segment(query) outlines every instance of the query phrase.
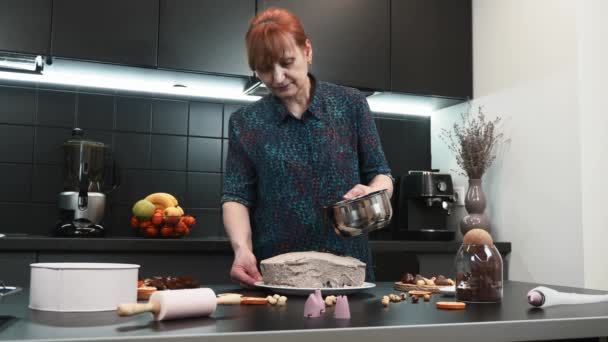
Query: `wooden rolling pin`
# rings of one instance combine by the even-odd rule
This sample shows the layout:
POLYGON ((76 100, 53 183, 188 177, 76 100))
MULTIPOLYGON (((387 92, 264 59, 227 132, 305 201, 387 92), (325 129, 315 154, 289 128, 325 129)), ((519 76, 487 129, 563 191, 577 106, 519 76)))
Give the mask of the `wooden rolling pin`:
POLYGON ((198 288, 196 289, 188 289, 157 291, 153 293, 147 303, 136 303, 120 304, 117 309, 118 315, 123 316, 129 316, 150 311, 154 315, 154 319, 158 321, 176 319, 190 317, 199 317, 212 315, 218 305, 251 304, 267 304, 266 298, 252 297, 244 297, 239 294, 232 294, 220 295, 217 299, 214 291, 208 288, 198 288))
POLYGON ((187 289, 159 291, 154 292, 147 303, 136 303, 120 304, 117 309, 119 316, 129 316, 141 313, 148 312, 152 312, 156 321, 191 317, 210 316, 215 310, 218 302, 214 291, 208 288, 199 288, 195 289, 187 289))

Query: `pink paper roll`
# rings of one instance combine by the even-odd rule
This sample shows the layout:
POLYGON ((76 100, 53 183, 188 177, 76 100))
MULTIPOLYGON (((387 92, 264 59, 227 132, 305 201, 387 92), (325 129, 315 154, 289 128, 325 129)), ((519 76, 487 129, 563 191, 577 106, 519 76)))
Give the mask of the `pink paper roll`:
POLYGON ((320 317, 323 309, 324 311, 324 303, 322 307, 318 299, 314 293, 311 293, 305 303, 304 308, 304 317, 311 318, 312 318, 320 317))
POLYGON ((323 299, 322 293, 320 289, 316 289, 314 294, 319 304, 319 306, 322 314, 323 313, 324 313, 326 309, 325 303, 323 299))
POLYGON ((348 300, 346 296, 338 296, 337 299, 334 314, 334 318, 339 319, 349 319, 351 318, 348 300))
POLYGON ((154 292, 148 302, 155 303, 159 306, 160 310, 154 317, 155 321, 163 320, 167 320, 190 317, 209 316, 215 311, 217 304, 217 300, 214 291, 208 288, 199 288, 195 289, 167 290, 154 292))

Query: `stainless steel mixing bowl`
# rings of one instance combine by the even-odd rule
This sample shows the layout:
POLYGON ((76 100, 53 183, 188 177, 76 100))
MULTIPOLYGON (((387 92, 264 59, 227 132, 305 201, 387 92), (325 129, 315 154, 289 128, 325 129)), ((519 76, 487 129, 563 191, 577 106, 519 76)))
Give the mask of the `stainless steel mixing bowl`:
POLYGON ((341 201, 324 208, 325 214, 326 226, 335 230, 336 234, 345 237, 357 236, 366 233, 385 227, 390 223, 393 213, 392 207, 387 190, 380 190, 354 199, 341 201))

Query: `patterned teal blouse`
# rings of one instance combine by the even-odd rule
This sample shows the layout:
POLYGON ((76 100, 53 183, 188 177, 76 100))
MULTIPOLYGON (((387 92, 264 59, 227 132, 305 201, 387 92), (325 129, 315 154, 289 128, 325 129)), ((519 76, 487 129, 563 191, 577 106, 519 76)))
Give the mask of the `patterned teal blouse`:
POLYGON ((375 125, 365 97, 357 90, 316 80, 311 76, 314 88, 310 106, 300 119, 295 118, 277 97, 269 95, 240 109, 231 116, 229 123, 229 145, 224 180, 222 203, 231 201, 241 203, 249 208, 251 215, 253 251, 258 261, 280 254, 295 251, 324 250, 340 255, 349 255, 367 263, 367 281, 374 279, 367 236, 344 238, 338 236, 332 230, 324 233, 323 207, 341 200, 343 195, 358 183, 367 184, 378 174, 390 174, 375 125))

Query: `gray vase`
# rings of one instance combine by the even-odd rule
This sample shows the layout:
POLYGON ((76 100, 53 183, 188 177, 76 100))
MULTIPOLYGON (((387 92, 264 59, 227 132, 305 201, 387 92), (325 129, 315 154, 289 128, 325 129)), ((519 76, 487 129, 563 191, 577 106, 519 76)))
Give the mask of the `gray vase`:
POLYGON ((482 179, 469 179, 469 186, 465 198, 465 207, 468 214, 464 216, 460 222, 460 229, 462 234, 465 235, 470 230, 476 228, 480 228, 490 232, 490 222, 488 217, 484 213, 486 206, 486 198, 482 186, 482 179))

